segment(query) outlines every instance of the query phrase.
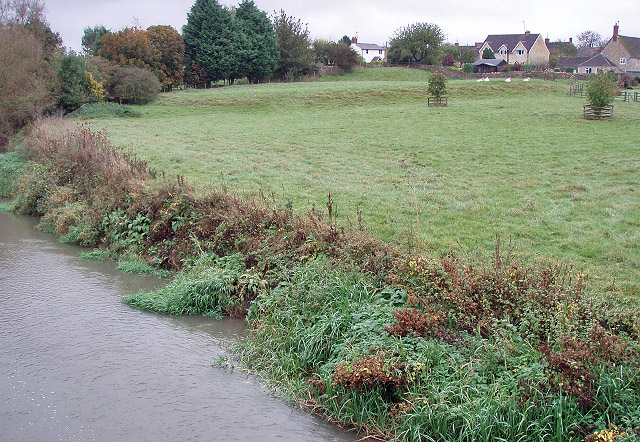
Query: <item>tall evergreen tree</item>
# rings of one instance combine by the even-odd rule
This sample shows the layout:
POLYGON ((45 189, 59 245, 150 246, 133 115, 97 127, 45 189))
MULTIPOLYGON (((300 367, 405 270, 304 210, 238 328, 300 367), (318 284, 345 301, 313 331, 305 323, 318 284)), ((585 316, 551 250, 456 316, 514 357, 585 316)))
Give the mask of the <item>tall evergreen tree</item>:
POLYGON ((242 53, 242 76, 247 76, 250 83, 255 83, 269 76, 276 69, 279 53, 278 55, 277 41, 273 27, 266 13, 257 8, 252 0, 244 0, 236 10, 235 19, 239 29, 245 38, 245 47, 242 53))
POLYGON ((228 9, 220 5, 217 0, 196 0, 187 17, 187 24, 182 27, 185 46, 185 60, 188 72, 201 70, 206 73, 206 81, 228 80, 232 82, 241 75, 240 69, 243 49, 242 36, 234 24, 231 13, 228 9))

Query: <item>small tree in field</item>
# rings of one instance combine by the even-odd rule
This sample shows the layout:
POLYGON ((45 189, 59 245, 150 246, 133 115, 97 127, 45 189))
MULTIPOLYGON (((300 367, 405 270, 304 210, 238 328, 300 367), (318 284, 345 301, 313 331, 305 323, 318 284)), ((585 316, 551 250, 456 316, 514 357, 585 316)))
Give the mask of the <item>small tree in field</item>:
POLYGON ((446 90, 446 82, 447 80, 444 74, 434 73, 429 77, 427 90, 430 95, 437 97, 441 97, 445 94, 446 90))
POLYGON ((614 73, 610 71, 605 72, 600 72, 592 77, 587 84, 587 98, 590 105, 596 107, 603 107, 612 104, 617 94, 616 77, 614 73))

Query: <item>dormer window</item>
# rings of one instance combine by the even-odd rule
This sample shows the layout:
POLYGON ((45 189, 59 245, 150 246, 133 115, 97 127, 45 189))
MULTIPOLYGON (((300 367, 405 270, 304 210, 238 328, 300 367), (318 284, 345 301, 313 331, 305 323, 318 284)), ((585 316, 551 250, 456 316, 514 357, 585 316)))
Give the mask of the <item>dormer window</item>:
POLYGON ((627 61, 627 59, 625 58, 620 58, 620 64, 622 65, 626 65, 627 61))

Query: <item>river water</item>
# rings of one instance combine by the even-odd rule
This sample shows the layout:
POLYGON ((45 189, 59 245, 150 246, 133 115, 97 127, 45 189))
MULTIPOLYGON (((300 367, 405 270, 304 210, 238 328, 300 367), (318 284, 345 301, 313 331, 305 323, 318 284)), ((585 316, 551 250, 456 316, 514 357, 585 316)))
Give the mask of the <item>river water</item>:
POLYGON ((268 394, 257 379, 237 371, 231 373, 212 366, 215 356, 225 354, 221 342, 241 337, 245 326, 241 320, 214 320, 202 317, 171 317, 141 312, 119 302, 122 295, 152 288, 160 283, 159 279, 124 274, 116 270, 114 263, 79 259, 80 248, 59 243, 53 236, 34 230, 35 220, 0 212, 0 440, 5 441, 190 441, 353 441, 358 438, 351 433, 340 431, 268 394))

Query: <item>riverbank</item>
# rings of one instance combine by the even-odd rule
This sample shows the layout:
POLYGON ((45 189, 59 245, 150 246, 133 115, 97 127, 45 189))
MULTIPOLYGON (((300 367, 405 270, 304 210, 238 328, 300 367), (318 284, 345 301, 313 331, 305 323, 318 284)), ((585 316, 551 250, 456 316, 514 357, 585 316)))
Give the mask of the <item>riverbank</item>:
POLYGON ((234 347, 242 364, 263 374, 266 380, 284 396, 333 421, 382 439, 413 440, 582 440, 601 432, 633 434, 640 430, 639 321, 637 304, 601 296, 589 289, 581 274, 558 264, 531 266, 515 261, 496 244, 493 261, 479 268, 456 256, 431 257, 410 255, 357 229, 337 224, 330 195, 326 210, 297 214, 265 198, 245 200, 222 189, 199 195, 181 178, 169 178, 148 168, 142 160, 110 145, 105 136, 60 120, 41 121, 18 150, 29 165, 17 178, 12 210, 42 217, 40 228, 57 233, 65 241, 95 248, 94 256, 135 258, 147 269, 159 268, 179 272, 171 285, 157 291, 140 293, 124 299, 128 304, 165 313, 246 316, 251 330, 245 341, 234 347))

